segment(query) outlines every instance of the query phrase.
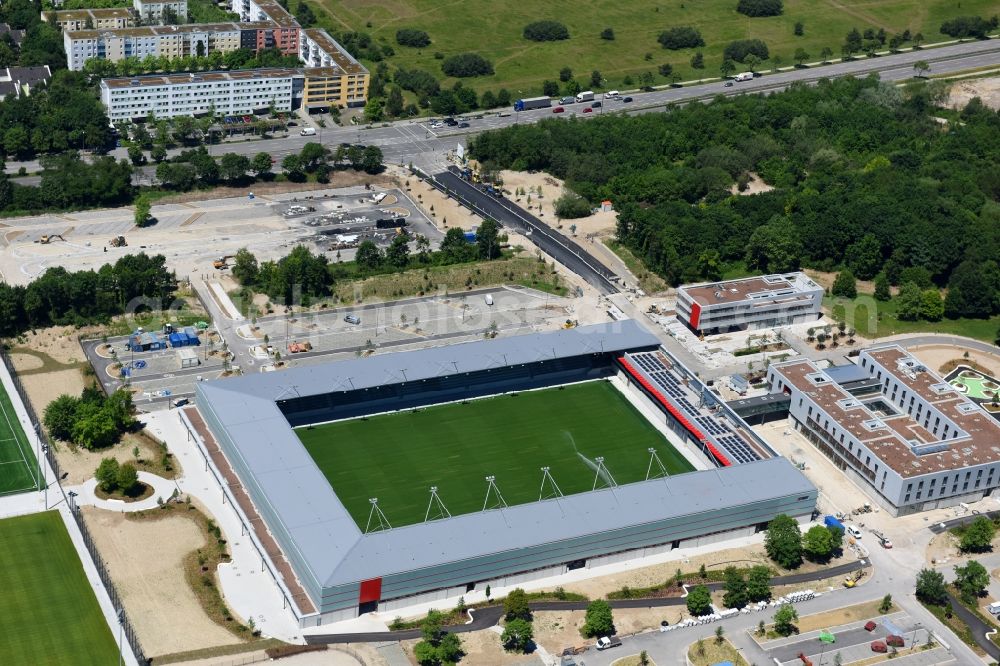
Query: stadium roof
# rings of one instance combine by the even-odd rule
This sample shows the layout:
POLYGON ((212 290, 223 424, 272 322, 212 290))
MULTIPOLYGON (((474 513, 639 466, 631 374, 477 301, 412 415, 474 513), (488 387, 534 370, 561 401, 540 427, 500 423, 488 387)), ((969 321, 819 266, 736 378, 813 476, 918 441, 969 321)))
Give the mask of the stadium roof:
POLYGON ((364 534, 347 511, 275 403, 280 399, 347 390, 378 386, 591 353, 616 353, 657 346, 659 341, 632 320, 559 331, 504 338, 349 360, 199 384, 199 410, 211 413, 224 428, 238 455, 290 536, 294 548, 309 570, 296 572, 324 588, 536 545, 555 542, 700 512, 743 505, 772 498, 777 487, 784 492, 813 491, 813 486, 784 459, 779 458, 722 469, 691 473, 533 503, 364 534), (399 364, 405 359, 405 378, 399 364))

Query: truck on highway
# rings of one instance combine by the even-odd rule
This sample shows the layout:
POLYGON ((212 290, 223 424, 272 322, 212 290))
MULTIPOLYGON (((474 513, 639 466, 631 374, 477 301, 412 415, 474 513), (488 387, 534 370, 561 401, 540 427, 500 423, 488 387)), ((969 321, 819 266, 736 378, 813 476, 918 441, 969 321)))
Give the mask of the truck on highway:
POLYGON ((551 106, 551 99, 548 97, 536 97, 534 98, 526 98, 517 100, 514 105, 514 110, 518 112, 542 108, 547 108, 551 106))
POLYGON ((753 72, 744 72, 736 75, 735 77, 735 81, 739 82, 751 80, 754 78, 753 72))
POLYGON ((593 91, 584 91, 577 94, 575 98, 577 103, 595 100, 595 96, 593 91))

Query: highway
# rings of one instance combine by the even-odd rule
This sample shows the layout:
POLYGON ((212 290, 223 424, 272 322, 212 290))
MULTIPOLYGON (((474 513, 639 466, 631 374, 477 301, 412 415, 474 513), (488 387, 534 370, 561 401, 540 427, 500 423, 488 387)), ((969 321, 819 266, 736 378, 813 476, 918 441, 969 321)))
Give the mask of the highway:
MULTIPOLYGON (((735 83, 732 87, 726 87, 720 81, 632 94, 633 102, 629 104, 614 100, 602 100, 604 105, 590 114, 580 113, 586 104, 566 105, 566 113, 554 117, 550 108, 517 113, 505 111, 502 117, 495 111, 481 113, 483 117, 469 120, 470 127, 465 129, 453 128, 431 129, 426 118, 387 123, 369 128, 358 126, 321 129, 317 136, 303 137, 295 133, 285 138, 233 142, 208 147, 216 155, 228 152, 250 155, 265 151, 279 160, 287 154, 299 151, 305 143, 317 141, 329 146, 345 143, 360 143, 380 146, 388 163, 413 164, 429 172, 437 172, 446 168, 445 154, 460 144, 465 144, 468 136, 518 123, 535 122, 544 118, 581 118, 598 117, 604 113, 624 111, 631 114, 662 110, 669 104, 678 104, 711 99, 716 96, 780 91, 797 82, 814 82, 820 79, 848 75, 863 76, 876 72, 883 80, 894 82, 904 81, 914 77, 913 63, 922 59, 931 65, 929 75, 940 75, 993 66, 1000 67, 1000 39, 989 39, 868 58, 764 74, 751 81, 735 83)), ((23 165, 29 173, 40 169, 37 161, 7 162, 6 171, 13 175, 23 165)), ((115 158, 127 159, 127 150, 120 148, 110 152, 115 158)), ((38 183, 36 175, 16 180, 25 185, 38 183)), ((181 149, 174 149, 167 154, 177 154, 181 149)))

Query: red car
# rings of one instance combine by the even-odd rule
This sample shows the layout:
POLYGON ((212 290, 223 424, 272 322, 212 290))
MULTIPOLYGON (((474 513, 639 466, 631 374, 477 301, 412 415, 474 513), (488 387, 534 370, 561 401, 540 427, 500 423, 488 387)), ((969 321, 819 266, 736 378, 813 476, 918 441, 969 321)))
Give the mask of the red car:
POLYGON ((582 113, 586 114, 587 113, 592 113, 593 109, 591 107, 587 107, 583 109, 582 113))
POLYGON ((558 107, 553 108, 552 112, 555 113, 564 113, 565 109, 561 106, 556 106, 558 107))

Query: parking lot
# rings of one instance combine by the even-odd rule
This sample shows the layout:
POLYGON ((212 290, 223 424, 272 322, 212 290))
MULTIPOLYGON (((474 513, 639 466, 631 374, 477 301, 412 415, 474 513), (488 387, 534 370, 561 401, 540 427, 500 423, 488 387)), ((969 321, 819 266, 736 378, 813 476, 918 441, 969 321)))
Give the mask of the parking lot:
POLYGON ((881 654, 872 649, 872 642, 885 642, 888 635, 893 634, 902 637, 904 645, 897 648, 899 656, 894 661, 904 658, 910 663, 926 665, 943 663, 954 659, 944 648, 923 650, 928 638, 928 631, 903 611, 873 618, 875 625, 870 631, 865 629, 866 620, 797 635, 789 638, 767 641, 761 645, 773 661, 782 666, 803 665, 802 655, 816 666, 833 665, 836 655, 840 654, 840 663, 846 664, 872 658, 881 654), (820 636, 825 634, 833 636, 833 642, 820 640, 820 636), (909 649, 914 646, 918 649, 911 658, 909 649))
POLYGON ((201 345, 145 351, 132 350, 127 347, 128 336, 119 336, 102 340, 89 340, 82 343, 83 349, 97 376, 108 393, 123 387, 130 387, 133 392, 133 399, 139 409, 155 409, 184 398, 191 399, 198 381, 221 378, 226 374, 226 357, 229 352, 224 348, 221 337, 210 330, 199 335, 201 345), (193 354, 195 359, 181 360, 181 349, 189 357, 193 354))

